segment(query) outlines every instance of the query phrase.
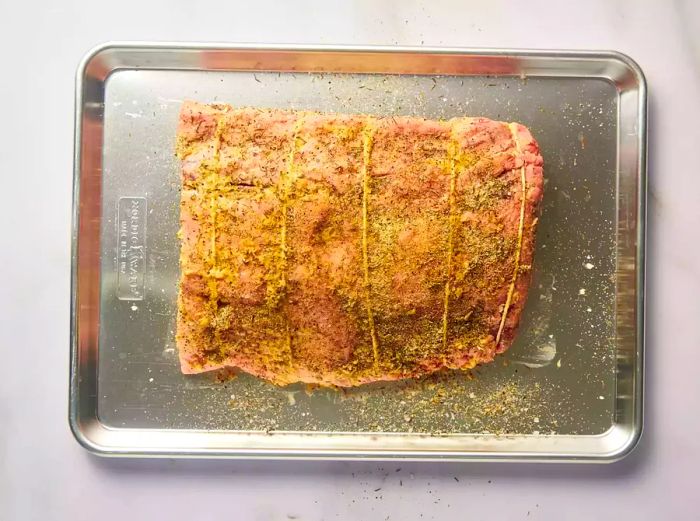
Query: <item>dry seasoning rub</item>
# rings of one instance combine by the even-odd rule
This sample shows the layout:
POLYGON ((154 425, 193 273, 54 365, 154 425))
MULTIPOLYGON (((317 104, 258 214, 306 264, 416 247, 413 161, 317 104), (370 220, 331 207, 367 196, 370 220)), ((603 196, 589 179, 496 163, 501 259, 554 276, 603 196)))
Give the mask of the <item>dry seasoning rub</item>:
POLYGON ((542 195, 542 160, 536 143, 526 127, 478 118, 456 118, 448 121, 247 108, 184 102, 180 115, 177 149, 182 165, 180 288, 176 339, 183 373, 194 373, 233 366, 280 385, 298 381, 341 386, 414 377, 446 368, 467 369, 488 361, 511 345, 528 288, 537 211, 542 195))

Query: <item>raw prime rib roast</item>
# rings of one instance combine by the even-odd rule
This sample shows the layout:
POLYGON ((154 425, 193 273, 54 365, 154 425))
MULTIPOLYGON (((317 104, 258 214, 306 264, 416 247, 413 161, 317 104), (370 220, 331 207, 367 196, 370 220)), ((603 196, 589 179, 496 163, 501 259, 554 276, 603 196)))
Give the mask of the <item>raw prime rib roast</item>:
POLYGON ((182 162, 180 289, 178 302, 177 341, 183 373, 196 373, 231 366, 281 385, 302 382, 341 386, 414 377, 445 369, 467 369, 492 360, 511 345, 528 292, 535 228, 543 187, 542 157, 530 131, 520 124, 465 117, 444 121, 407 117, 381 117, 286 110, 246 108, 185 102, 181 108, 176 151, 182 162))

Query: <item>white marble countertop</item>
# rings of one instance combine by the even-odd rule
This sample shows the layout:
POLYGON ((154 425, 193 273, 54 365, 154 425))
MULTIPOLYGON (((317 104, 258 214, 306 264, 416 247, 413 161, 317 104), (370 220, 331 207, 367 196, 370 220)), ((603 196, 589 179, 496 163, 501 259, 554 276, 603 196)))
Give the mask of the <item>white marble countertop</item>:
POLYGON ((699 270, 700 177, 694 156, 700 147, 700 5, 690 0, 673 2, 637 1, 523 2, 499 0, 484 2, 386 0, 279 2, 264 0, 249 2, 122 1, 109 3, 70 0, 58 3, 24 2, 0 15, 0 50, 4 67, 0 82, 4 121, 0 128, 3 204, 0 317, 0 354, 6 368, 0 382, 0 519, 234 519, 239 520, 470 519, 697 519, 697 469, 700 464, 700 385, 699 270), (630 54, 644 69, 649 83, 649 209, 646 427, 641 444, 629 458, 613 465, 463 464, 105 460, 88 455, 73 439, 67 426, 71 185, 73 142, 73 79, 77 62, 91 46, 107 40, 171 40, 292 43, 342 43, 531 48, 613 49, 630 54))

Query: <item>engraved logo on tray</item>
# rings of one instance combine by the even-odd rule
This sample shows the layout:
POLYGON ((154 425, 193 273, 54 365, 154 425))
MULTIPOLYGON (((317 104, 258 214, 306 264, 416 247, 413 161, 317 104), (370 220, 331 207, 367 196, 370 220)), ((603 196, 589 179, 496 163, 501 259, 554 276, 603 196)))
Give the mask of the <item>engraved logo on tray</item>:
POLYGON ((118 228, 117 297, 121 300, 143 300, 144 296, 145 276, 145 246, 147 206, 146 197, 121 197, 118 202, 117 222, 118 228))

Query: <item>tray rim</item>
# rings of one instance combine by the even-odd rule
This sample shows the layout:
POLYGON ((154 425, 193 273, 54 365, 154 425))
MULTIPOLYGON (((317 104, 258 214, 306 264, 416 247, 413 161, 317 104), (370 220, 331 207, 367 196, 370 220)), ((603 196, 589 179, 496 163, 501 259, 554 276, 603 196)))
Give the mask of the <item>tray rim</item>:
MULTIPOLYGON (((589 462, 606 463, 620 460, 632 452, 642 436, 644 409, 645 292, 647 173, 647 83, 640 66, 627 55, 616 51, 556 50, 397 46, 250 44, 128 41, 124 42, 105 42, 88 51, 79 64, 76 75, 75 102, 71 280, 69 426, 77 442, 92 453, 103 456, 194 457, 221 457, 245 459, 399 460, 422 461, 486 461, 589 462), (498 439, 506 450, 451 450, 420 447, 405 450, 364 448, 360 450, 343 446, 342 439, 349 435, 355 440, 380 436, 392 439, 392 434, 372 433, 364 434, 332 433, 342 443, 330 449, 284 448, 269 445, 265 440, 310 436, 297 433, 276 433, 273 437, 222 431, 198 431, 154 429, 114 429, 101 424, 96 414, 83 413, 85 368, 80 363, 79 319, 86 313, 80 302, 79 281, 81 270, 79 242, 81 224, 87 218, 80 212, 83 145, 84 92, 88 71, 111 53, 135 52, 191 52, 286 53, 347 56, 355 54, 411 54, 466 58, 485 57, 499 59, 510 57, 518 59, 583 61, 594 60, 608 63, 611 67, 594 74, 540 74, 528 72, 528 76, 584 77, 606 79, 616 86, 619 94, 635 90, 637 95, 635 151, 636 171, 635 239, 634 354, 631 430, 615 424, 606 432, 598 435, 538 435, 536 440, 571 440, 592 442, 592 446, 604 439, 613 444, 607 451, 589 452, 568 449, 559 452, 528 450, 507 450, 507 439, 530 437, 472 434, 454 435, 454 439, 489 440, 498 439), (225 442, 185 446, 180 444, 189 437, 213 435, 222 439, 254 436, 257 447, 235 447, 225 442), (154 435, 171 437, 172 441, 165 445, 149 444, 154 435), (124 444, 131 438, 143 439, 145 443, 124 444)), ((102 68, 99 79, 104 83, 110 74, 124 68, 117 62, 102 68)), ((208 67, 182 67, 183 70, 252 70, 247 68, 208 67)), ((483 71, 445 72, 450 75, 493 75, 483 71)), ((416 434, 412 439, 445 439, 416 434)), ((150 70, 168 68, 150 64, 141 68, 150 70)), ((499 72, 495 75, 515 76, 517 72, 499 72)), ((618 175, 620 167, 618 134, 618 175)))

